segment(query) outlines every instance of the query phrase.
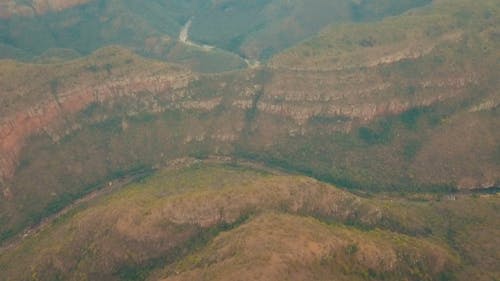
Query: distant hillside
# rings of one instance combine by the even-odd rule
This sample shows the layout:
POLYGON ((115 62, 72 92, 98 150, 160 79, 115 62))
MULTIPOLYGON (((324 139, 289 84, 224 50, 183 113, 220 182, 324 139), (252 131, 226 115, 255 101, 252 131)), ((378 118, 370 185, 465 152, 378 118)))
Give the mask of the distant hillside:
POLYGON ((317 0, 311 1, 297 0, 293 1, 271 0, 247 1, 224 1, 186 0, 164 1, 157 0, 142 2, 127 0, 116 1, 106 0, 16 1, 2 0, 0 4, 0 58, 10 58, 30 60, 39 56, 44 56, 53 49, 70 49, 82 55, 87 55, 99 48, 112 44, 118 44, 152 57, 183 63, 197 70, 213 72, 242 68, 246 66, 240 58, 230 53, 235 53, 255 60, 266 59, 283 49, 291 46, 301 40, 314 34, 327 25, 343 22, 378 19, 388 15, 398 14, 408 9, 429 3, 431 0, 405 1, 383 0, 354 2, 350 0, 317 0), (189 33, 193 40, 220 48, 211 52, 188 48, 177 41, 180 30, 190 18, 193 22, 189 33), (374 4, 377 8, 371 9, 374 4))

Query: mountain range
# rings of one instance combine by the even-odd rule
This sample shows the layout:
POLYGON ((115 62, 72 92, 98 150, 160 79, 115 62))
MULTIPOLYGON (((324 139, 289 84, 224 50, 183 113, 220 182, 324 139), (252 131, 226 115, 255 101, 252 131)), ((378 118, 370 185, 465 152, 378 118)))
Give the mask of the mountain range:
POLYGON ((499 278, 499 202, 497 193, 500 182, 500 3, 494 0, 374 1, 335 0, 177 1, 87 0, 0 1, 0 240, 0 280, 495 280, 499 278))

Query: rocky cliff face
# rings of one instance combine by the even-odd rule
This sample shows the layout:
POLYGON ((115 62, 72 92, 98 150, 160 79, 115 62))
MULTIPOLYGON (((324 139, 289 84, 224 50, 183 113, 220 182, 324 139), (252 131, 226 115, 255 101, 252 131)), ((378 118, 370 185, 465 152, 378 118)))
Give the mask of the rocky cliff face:
MULTIPOLYGON (((430 72, 410 81, 401 79, 400 75, 385 74, 385 67, 379 66, 357 70, 319 71, 273 71, 270 80, 263 82, 255 77, 264 70, 250 70, 237 75, 242 82, 230 81, 236 77, 223 75, 202 79, 184 70, 165 70, 155 73, 148 71, 134 71, 134 65, 122 66, 125 70, 115 70, 116 75, 85 80, 79 79, 52 94, 40 94, 43 100, 33 101, 9 115, 3 116, 0 128, 0 175, 4 181, 13 177, 19 161, 19 154, 29 137, 38 134, 46 134, 56 143, 63 137, 89 123, 102 122, 114 116, 105 113, 94 120, 77 120, 73 117, 93 104, 105 104, 112 113, 114 107, 125 104, 126 110, 123 114, 131 116, 143 113, 157 114, 170 110, 213 112, 223 105, 229 113, 234 112, 240 120, 243 113, 252 111, 256 114, 267 115, 272 119, 290 120, 286 134, 305 134, 312 129, 310 121, 316 118, 324 118, 337 121, 328 125, 331 133, 337 131, 347 133, 360 124, 367 124, 379 117, 400 114, 414 108, 421 108, 463 97, 471 87, 476 87, 482 83, 479 72, 475 70, 460 72, 442 70, 439 77, 430 72), (194 86, 201 83, 213 83, 205 89, 194 86)), ((207 133, 206 128, 201 128, 186 135, 184 139, 185 144, 195 141, 202 142, 208 139, 233 143, 239 140, 244 127, 242 123, 235 128, 227 130, 222 128, 212 134, 207 133)), ((24 91, 38 91, 31 86, 24 91)), ((16 92, 21 97, 29 93, 16 92)), ((43 89, 50 92, 55 89, 43 89)), ((399 67, 397 62, 392 67, 399 67)))
MULTIPOLYGON (((126 78, 114 81, 109 81, 103 85, 83 87, 78 87, 70 91, 59 94, 57 99, 50 100, 29 108, 25 112, 20 112, 4 121, 0 129, 0 156, 0 175, 3 179, 10 178, 14 175, 15 168, 20 151, 24 145, 26 139, 35 134, 46 133, 56 142, 65 135, 80 127, 77 123, 64 128, 66 119, 83 110, 93 103, 102 103, 114 98, 123 98, 129 96, 135 97, 145 91, 156 94, 172 95, 169 97, 172 101, 176 101, 175 91, 186 88, 189 77, 188 74, 181 75, 171 74, 145 77, 126 78)), ((163 109, 156 104, 148 104, 152 112, 158 112, 163 109)), ((198 102, 198 106, 203 106, 202 102, 198 102)))
MULTIPOLYGON (((186 71, 172 70, 156 74, 145 72, 134 72, 126 75, 118 74, 109 78, 96 78, 87 80, 79 79, 76 85, 67 86, 60 92, 56 89, 44 90, 53 92, 38 94, 43 100, 36 100, 30 104, 25 104, 24 108, 9 115, 2 116, 0 128, 0 177, 3 181, 13 178, 18 162, 19 154, 29 137, 38 134, 47 134, 56 143, 63 137, 80 128, 84 120, 72 120, 73 116, 87 108, 92 104, 101 104, 110 100, 131 97, 139 101, 145 92, 154 95, 161 95, 164 100, 174 102, 186 94, 186 89, 189 82, 194 79, 193 75, 186 71)), ((164 109, 154 101, 142 100, 150 112, 159 112, 164 109)), ((10 93, 22 96, 29 95, 29 91, 24 93, 22 88, 17 88, 10 93)), ((23 90, 28 91, 33 90, 33 86, 23 90)), ((49 79, 53 84, 57 77, 49 79)))

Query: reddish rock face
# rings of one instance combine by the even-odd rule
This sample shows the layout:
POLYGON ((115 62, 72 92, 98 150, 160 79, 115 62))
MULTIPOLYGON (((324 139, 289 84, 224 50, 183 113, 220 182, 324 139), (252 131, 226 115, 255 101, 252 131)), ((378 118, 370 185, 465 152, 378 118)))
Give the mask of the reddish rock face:
MULTIPOLYGON (((115 81, 111 80, 104 84, 95 86, 82 86, 74 88, 67 92, 60 94, 57 102, 55 99, 43 102, 7 118, 0 127, 0 178, 4 180, 13 178, 18 161, 19 154, 25 143, 26 139, 32 135, 45 131, 51 136, 53 140, 57 141, 61 136, 51 133, 51 128, 63 123, 65 119, 81 111, 94 102, 100 103, 116 97, 133 96, 146 91, 155 94, 167 94, 176 87, 178 89, 187 86, 188 74, 174 75, 170 75, 162 75, 142 77, 124 78, 115 81)), ((71 132, 71 128, 65 128, 66 133, 71 132)))

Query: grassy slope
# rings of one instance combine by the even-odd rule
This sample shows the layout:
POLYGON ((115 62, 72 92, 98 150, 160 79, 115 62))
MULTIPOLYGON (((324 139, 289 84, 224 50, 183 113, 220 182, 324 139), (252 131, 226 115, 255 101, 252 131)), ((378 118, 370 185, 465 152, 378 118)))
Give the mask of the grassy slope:
POLYGON ((311 179, 299 176, 281 175, 235 166, 231 167, 209 164, 195 164, 188 168, 164 170, 140 183, 133 184, 123 190, 95 201, 66 215, 17 247, 7 250, 0 255, 0 277, 4 280, 143 280, 148 277, 153 280, 169 277, 165 280, 194 280, 201 276, 210 276, 211 280, 247 280, 251 278, 266 280, 328 280, 332 276, 347 280, 485 280, 498 277, 498 197, 484 198, 461 198, 457 201, 429 201, 413 202, 402 199, 363 199, 311 179))

